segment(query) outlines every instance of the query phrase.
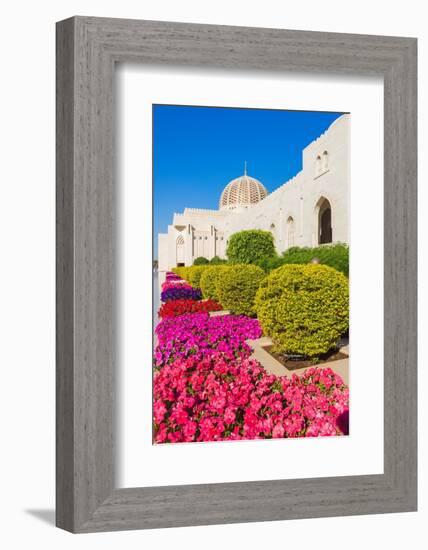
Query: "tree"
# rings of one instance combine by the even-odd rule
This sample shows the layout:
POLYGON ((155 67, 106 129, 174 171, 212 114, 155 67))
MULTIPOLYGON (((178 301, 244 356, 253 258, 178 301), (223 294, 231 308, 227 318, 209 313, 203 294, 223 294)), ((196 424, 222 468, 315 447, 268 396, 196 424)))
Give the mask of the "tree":
POLYGON ((233 234, 229 240, 226 252, 229 262, 233 263, 250 264, 255 263, 265 258, 271 258, 276 256, 274 241, 272 233, 268 231, 260 230, 245 230, 233 234))

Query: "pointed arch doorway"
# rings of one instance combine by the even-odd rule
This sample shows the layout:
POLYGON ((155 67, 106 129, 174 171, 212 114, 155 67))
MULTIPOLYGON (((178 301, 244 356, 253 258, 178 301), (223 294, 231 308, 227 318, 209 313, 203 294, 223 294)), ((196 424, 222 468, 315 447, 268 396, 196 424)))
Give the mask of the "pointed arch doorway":
POLYGON ((332 211, 330 202, 325 197, 321 197, 317 204, 318 204, 318 244, 325 244, 332 243, 333 239, 332 218, 332 211))

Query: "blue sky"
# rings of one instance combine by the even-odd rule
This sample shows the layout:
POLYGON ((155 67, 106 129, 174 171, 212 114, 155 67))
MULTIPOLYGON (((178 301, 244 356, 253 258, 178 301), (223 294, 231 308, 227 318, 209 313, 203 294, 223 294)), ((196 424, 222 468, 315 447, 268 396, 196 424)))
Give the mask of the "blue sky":
POLYGON ((185 207, 216 209, 222 191, 229 181, 243 174, 245 161, 247 161, 247 173, 261 181, 270 193, 301 170, 302 150, 328 128, 342 113, 312 112, 279 110, 153 105, 153 175, 154 197, 154 257, 157 258, 157 236, 159 232, 166 232, 175 212, 182 212, 185 207))

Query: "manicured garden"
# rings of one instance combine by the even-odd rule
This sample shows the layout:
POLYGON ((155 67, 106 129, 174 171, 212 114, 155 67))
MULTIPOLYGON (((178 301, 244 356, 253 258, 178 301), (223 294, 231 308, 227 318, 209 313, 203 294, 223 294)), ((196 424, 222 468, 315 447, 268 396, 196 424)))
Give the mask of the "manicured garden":
MULTIPOLYGON (((244 248, 234 239, 235 262, 200 262, 190 267, 179 267, 166 274, 161 293, 160 321, 156 328, 156 347, 154 355, 154 439, 155 443, 326 436, 348 434, 349 391, 340 376, 330 368, 316 365, 319 356, 335 349, 339 338, 348 328, 348 281, 343 272, 327 265, 306 263, 284 263, 269 271, 256 264, 264 260, 259 258, 242 261, 238 251, 249 252, 251 239, 246 235, 244 248), (266 371, 262 364, 251 357, 253 351, 246 340, 255 340, 266 334, 272 338, 274 351, 280 354, 299 354, 313 360, 314 365, 299 375, 277 376, 266 371)), ((264 253, 272 254, 268 244, 264 253)), ((258 241, 255 252, 262 246, 258 241)))

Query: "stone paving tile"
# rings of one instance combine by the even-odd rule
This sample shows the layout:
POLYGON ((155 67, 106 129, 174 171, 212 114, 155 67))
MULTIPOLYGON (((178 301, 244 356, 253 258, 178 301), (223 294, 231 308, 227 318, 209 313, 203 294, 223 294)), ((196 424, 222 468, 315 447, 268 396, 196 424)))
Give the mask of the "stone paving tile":
POLYGON ((212 317, 219 316, 223 316, 230 315, 230 311, 228 310, 222 310, 218 311, 213 311, 209 312, 209 315, 212 317))

